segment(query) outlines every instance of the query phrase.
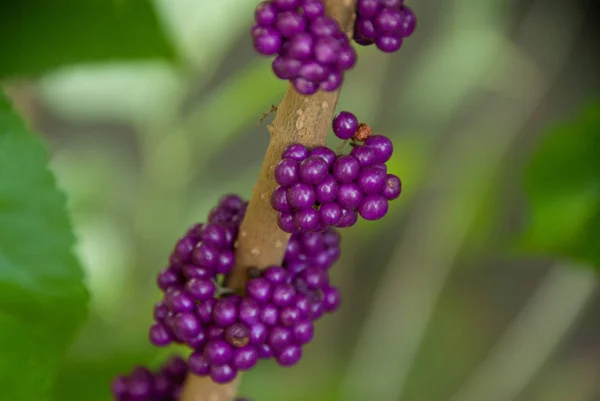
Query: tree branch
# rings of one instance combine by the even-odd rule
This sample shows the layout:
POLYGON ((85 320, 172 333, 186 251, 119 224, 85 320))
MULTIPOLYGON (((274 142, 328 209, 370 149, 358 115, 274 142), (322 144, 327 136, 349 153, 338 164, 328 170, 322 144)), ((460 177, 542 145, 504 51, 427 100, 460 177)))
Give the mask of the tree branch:
MULTIPOLYGON (((290 84, 284 97, 277 109, 276 115, 269 129, 271 137, 257 182, 254 187, 245 218, 241 225, 236 252, 236 265, 227 283, 229 288, 242 291, 246 283, 248 267, 264 268, 268 266, 281 264, 290 235, 280 230, 276 223, 277 213, 270 205, 270 195, 277 185, 274 179, 273 171, 285 147, 293 143, 300 143, 311 147, 324 145, 339 96, 339 90, 334 92, 319 92, 311 96, 299 95, 290 84)), ((190 375, 187 380, 180 401, 229 401, 235 397, 239 379, 225 385, 218 385, 209 378, 190 375)), ((356 0, 325 0, 327 14, 336 19, 347 33, 351 35, 356 0)))

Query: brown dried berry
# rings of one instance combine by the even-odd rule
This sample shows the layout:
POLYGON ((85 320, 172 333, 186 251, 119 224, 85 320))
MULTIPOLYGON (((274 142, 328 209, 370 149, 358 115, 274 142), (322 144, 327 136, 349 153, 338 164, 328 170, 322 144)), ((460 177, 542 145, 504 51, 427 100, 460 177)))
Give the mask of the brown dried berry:
POLYGON ((372 130, 367 124, 361 123, 360 123, 357 130, 354 135, 353 139, 359 142, 363 142, 364 141, 372 134, 372 130))
POLYGON ((244 346, 248 344, 250 339, 249 335, 250 333, 248 327, 242 323, 235 323, 227 328, 225 331, 225 340, 230 344, 235 347, 239 348, 244 346))

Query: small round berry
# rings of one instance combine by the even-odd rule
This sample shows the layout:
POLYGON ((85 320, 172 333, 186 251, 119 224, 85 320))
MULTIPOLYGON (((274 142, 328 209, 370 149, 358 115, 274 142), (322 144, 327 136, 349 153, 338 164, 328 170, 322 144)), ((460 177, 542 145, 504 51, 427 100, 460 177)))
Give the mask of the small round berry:
POLYGON ((208 362, 212 365, 223 365, 228 363, 232 360, 233 352, 232 348, 225 340, 215 339, 208 342, 204 350, 204 356, 208 362))
POLYGON ((380 169, 385 172, 386 172, 387 175, 387 167, 385 163, 376 163, 371 166, 371 167, 380 169))
POLYGON ((290 238, 290 239, 286 248, 286 252, 284 258, 285 261, 288 261, 296 259, 299 257, 301 251, 301 245, 295 234, 290 238))
POLYGON ((268 359, 272 357, 274 353, 272 348, 267 344, 261 344, 258 348, 258 352, 260 360, 261 359, 268 359))
POLYGON ((320 82, 319 87, 322 91, 331 92, 337 90, 341 86, 343 82, 343 74, 338 71, 334 71, 329 74, 325 80, 320 82))
POLYGON ((339 138, 345 140, 349 139, 353 136, 356 131, 358 127, 358 121, 357 117, 353 114, 346 111, 342 111, 335 116, 332 122, 332 127, 335 135, 339 138))
POLYGON ((309 20, 315 20, 316 18, 324 16, 325 10, 324 4, 322 0, 304 0, 302 6, 301 4, 301 9, 304 16, 309 20))
POLYGON ((233 367, 229 365, 224 365, 216 366, 212 365, 210 369, 210 375, 212 379, 215 383, 221 384, 225 384, 230 382, 234 380, 237 375, 237 371, 233 367))
POLYGON ((277 353, 276 357, 277 363, 281 366, 287 367, 295 365, 301 359, 302 355, 302 348, 297 345, 288 345, 279 352, 277 353))
MULTIPOLYGON (((361 203, 363 196, 362 192, 357 184, 351 183, 346 183, 339 186, 338 194, 336 199, 338 204, 344 208, 349 210, 353 210, 357 208, 361 203)), ((345 219, 343 215, 342 220, 345 219)))
POLYGON ((342 217, 340 221, 336 226, 336 227, 341 228, 345 228, 350 227, 355 225, 358 220, 358 214, 357 212, 353 210, 343 209, 343 212, 342 217))
POLYGON ((282 38, 277 30, 271 27, 259 27, 253 31, 253 42, 255 50, 259 53, 263 55, 269 56, 277 54, 280 50, 282 45, 282 38))
POLYGON ((373 44, 374 42, 373 40, 365 38, 359 35, 355 29, 353 36, 353 40, 358 44, 362 46, 369 46, 373 44))
POLYGON ((302 272, 302 277, 306 283, 309 289, 314 290, 320 289, 327 286, 329 278, 326 272, 322 269, 314 267, 310 267, 302 272))
POLYGON ((258 302, 252 298, 246 297, 241 302, 239 308, 239 320, 248 325, 256 324, 259 320, 260 312, 260 306, 258 302))
POLYGON ((193 349, 198 349, 202 348, 207 341, 208 339, 207 333, 205 330, 201 329, 199 333, 195 337, 187 339, 185 342, 188 345, 193 349))
POLYGON ((301 4, 301 0, 271 0, 272 2, 279 11, 286 11, 293 10, 297 9, 300 5, 301 4))
POLYGON ((309 150, 303 145, 299 144, 292 144, 287 147, 282 154, 282 158, 290 158, 300 162, 307 158, 309 154, 309 150))
POLYGON ((211 269, 216 266, 219 254, 218 250, 208 244, 202 243, 199 247, 195 248, 192 254, 192 259, 196 265, 209 269, 211 269))
POLYGON ((238 313, 237 307, 234 302, 230 301, 226 298, 222 298, 217 301, 213 309, 213 313, 212 314, 215 324, 223 328, 225 328, 235 323, 237 319, 238 313))
POLYGON ((357 60, 357 56, 356 52, 353 47, 348 45, 343 47, 338 54, 337 66, 340 70, 345 71, 351 69, 355 65, 357 60))
POLYGON ((298 74, 303 63, 299 60, 297 60, 289 57, 279 56, 274 59, 272 63, 272 67, 273 71, 278 78, 286 80, 291 79, 297 77, 298 74))
POLYGON ((215 272, 218 274, 226 274, 230 273, 234 265, 235 261, 235 256, 233 250, 222 250, 219 254, 215 268, 215 272))
MULTIPOLYGON (((332 173, 334 177, 339 183, 344 184, 350 183, 354 181, 358 176, 361 170, 359 161, 352 156, 346 155, 340 155, 336 160, 332 168, 332 173)), ((341 185, 340 188, 341 191, 341 185)))
POLYGON ((297 344, 301 345, 309 343, 312 339, 314 334, 314 325, 310 320, 306 319, 297 323, 293 328, 293 333, 295 341, 297 344))
POLYGON ((306 96, 310 96, 318 91, 319 87, 316 83, 304 77, 300 76, 293 80, 294 87, 298 93, 306 96))
POLYGON ((163 301, 160 301, 155 305, 154 310, 154 317, 158 322, 162 322, 169 314, 169 308, 163 301))
POLYGON ((334 287, 328 287, 323 290, 323 301, 324 307, 327 312, 332 312, 338 309, 341 301, 340 293, 338 289, 334 287))
POLYGON ((338 55, 341 50, 341 46, 339 42, 335 38, 331 37, 320 37, 317 41, 314 46, 314 55, 316 61, 323 64, 332 64, 336 63, 338 59, 338 55))
POLYGON ((375 163, 376 157, 376 151, 370 147, 364 146, 356 146, 351 150, 350 155, 356 158, 359 162, 362 168, 363 167, 369 166, 375 163))
POLYGON ((250 344, 257 345, 264 344, 267 340, 269 330, 265 324, 259 322, 250 326, 250 331, 249 338, 250 344))
POLYGON ((118 399, 124 398, 127 395, 129 387, 127 378, 122 376, 117 376, 119 377, 114 378, 112 382, 111 383, 111 390, 113 395, 118 399))
POLYGON ((414 31, 416 27, 416 16, 410 7, 404 6, 401 11, 403 15, 402 24, 399 33, 402 37, 407 37, 411 36, 414 31))
POLYGON ((185 340, 190 339, 195 337, 199 334, 202 329, 201 323, 197 317, 193 312, 183 312, 175 315, 173 322, 174 322, 173 327, 175 333, 181 340, 185 340))
POLYGON ((212 322, 212 312, 217 301, 217 300, 213 298, 198 303, 195 308, 195 313, 200 319, 202 323, 207 324, 212 322))
POLYGON ((249 281, 246 286, 246 291, 247 295, 254 299, 258 302, 262 304, 269 302, 272 292, 272 288, 269 282, 262 278, 257 278, 249 281))
POLYGON ((183 274, 188 280, 193 278, 202 279, 210 279, 213 277, 213 273, 208 269, 201 267, 196 266, 192 264, 183 266, 183 274))
POLYGON ((255 366, 258 360, 258 352, 256 348, 252 346, 248 346, 234 350, 232 365, 236 370, 241 371, 248 370, 255 366))
POLYGON ((296 12, 292 11, 285 11, 278 14, 275 26, 277 30, 283 37, 290 38, 296 35, 305 31, 306 27, 306 19, 301 15, 296 12))
POLYGON ((396 199, 400 196, 402 189, 402 184, 400 178, 392 174, 387 174, 386 179, 385 185, 383 189, 382 194, 387 200, 392 200, 396 199))
POLYGON ((357 12, 360 17, 365 19, 369 19, 375 16, 380 9, 381 5, 380 4, 380 0, 359 0, 357 6, 357 12))
POLYGON ((190 311, 194 309, 194 302, 186 292, 178 289, 174 289, 176 290, 167 291, 165 295, 165 303, 173 313, 185 312, 190 311))
POLYGON ((295 325, 299 321, 301 317, 301 312, 297 307, 291 306, 286 306, 280 311, 279 320, 283 326, 287 327, 291 327, 295 325))
POLYGON ((296 35, 290 39, 288 47, 287 46, 286 56, 291 57, 294 59, 301 60, 301 61, 310 59, 312 57, 315 47, 314 38, 308 33, 303 32, 296 35))
POLYGON ((290 213, 284 213, 280 212, 278 215, 277 219, 277 223, 280 229, 284 231, 284 232, 291 233, 296 232, 297 228, 294 221, 294 215, 290 213))
POLYGON ((321 318, 325 312, 324 303, 322 300, 316 300, 318 301, 314 301, 311 305, 311 313, 310 318, 314 321, 315 321, 321 318))
POLYGON ((134 376, 130 377, 128 385, 128 394, 131 399, 147 399, 151 397, 152 393, 152 377, 150 373, 148 377, 134 376))
POLYGON ((316 196, 316 200, 321 203, 329 203, 334 201, 337 195, 339 185, 336 179, 332 175, 328 175, 318 184, 316 185, 315 190, 316 196))
POLYGON ((216 224, 208 224, 203 227, 202 241, 211 245, 217 248, 223 248, 228 245, 226 231, 224 227, 216 224))
POLYGON ((220 340, 224 339, 224 334, 225 330, 223 328, 215 326, 210 326, 207 331, 207 336, 209 340, 211 340, 220 339, 220 340))
POLYGON ((271 302, 275 305, 279 307, 283 307, 291 305, 295 300, 296 294, 296 290, 292 284, 280 284, 276 285, 273 291, 273 294, 271 302))
POLYGON ((312 231, 317 230, 321 225, 319 212, 311 208, 309 209, 304 209, 297 211, 294 215, 294 222, 297 228, 302 231, 312 231))
POLYGON ((224 334, 225 339, 228 343, 234 347, 239 348, 244 346, 248 344, 250 340, 250 331, 248 327, 244 324, 238 322, 226 328, 224 334))
POLYGON ((289 203, 294 209, 299 210, 312 208, 312 207, 316 200, 316 195, 315 191, 312 186, 304 183, 297 183, 290 187, 287 192, 287 198, 289 203))
POLYGON ((370 195, 365 197, 358 209, 360 216, 366 220, 375 221, 373 220, 378 220, 384 217, 388 210, 388 203, 387 199, 383 196, 379 195, 370 195))
POLYGON ((332 248, 339 248, 341 240, 341 237, 340 232, 334 229, 328 229, 323 235, 323 241, 326 246, 332 248))
POLYGON ((163 291, 172 286, 179 283, 179 275, 171 268, 164 268, 159 274, 157 278, 157 283, 160 289, 164 290, 163 291))
POLYGON ((340 31, 340 27, 336 21, 326 16, 315 18, 312 22, 309 29, 312 34, 318 37, 329 37, 333 36, 340 31))
POLYGON ((293 339, 293 334, 290 328, 280 326, 276 326, 272 328, 269 334, 268 343, 275 351, 281 350, 292 343, 293 339))
POLYGON ((155 323, 150 327, 149 338, 151 343, 159 347, 163 347, 166 346, 172 342, 172 338, 167 329, 163 324, 159 323, 155 323))
POLYGON ((379 194, 383 189, 386 182, 387 176, 385 172, 377 168, 370 167, 366 167, 362 169, 356 182, 364 194, 379 194))
MULTIPOLYGON (((276 285, 281 284, 286 282, 289 276, 287 270, 279 266, 272 266, 264 270, 263 277, 264 278, 269 281, 272 285, 276 285)), ((273 297, 277 291, 275 289, 273 297)))
POLYGON ((197 375, 201 376, 205 376, 209 374, 210 370, 210 365, 206 358, 204 357, 203 352, 195 351, 188 358, 188 365, 191 372, 197 375))
POLYGON ((327 176, 328 172, 328 165, 326 161, 322 158, 318 156, 310 156, 301 162, 299 166, 299 174, 300 178, 304 183, 313 185, 317 184, 321 181, 327 176))
POLYGON ((274 24, 276 20, 277 14, 277 9, 271 1, 263 1, 256 7, 255 12, 255 19, 258 24, 263 27, 268 27, 274 24))
POLYGON ((277 183, 281 186, 285 187, 289 187, 298 182, 299 178, 299 169, 298 162, 292 159, 286 158, 279 161, 274 170, 275 179, 277 183))
POLYGON ((314 61, 309 61, 304 63, 299 72, 299 76, 305 79, 314 83, 322 81, 327 78, 329 72, 328 68, 327 68, 318 62, 314 61))
POLYGON ((273 326, 277 324, 278 320, 278 310, 276 306, 271 304, 266 304, 261 308, 260 316, 261 322, 268 326, 273 326))
POLYGON ((196 245, 197 241, 193 236, 187 236, 180 239, 176 245, 173 254, 180 260, 185 261, 189 260, 192 251, 196 245))
POLYGON ((215 292, 216 288, 215 284, 210 280, 193 278, 186 283, 186 289, 191 298, 197 301, 201 301, 209 299, 213 297, 215 292))
POLYGON ((400 30, 403 19, 403 15, 398 9, 394 8, 384 8, 375 16, 373 20, 373 24, 376 30, 381 34, 393 34, 400 30))
POLYGON ((319 146, 314 148, 310 151, 310 155, 313 156, 318 156, 324 159, 327 163, 328 164, 328 168, 332 168, 331 167, 335 161, 337 156, 335 152, 329 148, 325 146, 319 146))
POLYGON ((388 53, 392 53, 397 51, 401 48, 402 44, 402 39, 394 36, 381 36, 377 38, 375 43, 378 49, 384 52, 388 53))
POLYGON ((379 36, 374 26, 372 21, 370 20, 359 18, 355 24, 355 32, 356 36, 362 39, 373 41, 375 41, 379 36))
POLYGON ((364 146, 370 147, 375 150, 376 154, 376 163, 384 163, 388 161, 391 157, 393 152, 393 145, 390 139, 382 135, 372 135, 364 141, 364 146))
POLYGON ((321 234, 317 233, 303 233, 300 238, 302 248, 307 254, 311 255, 323 250, 325 245, 321 234))
POLYGON ((299 292, 296 296, 295 302, 294 304, 296 307, 300 312, 302 316, 306 317, 310 315, 311 300, 310 299, 307 295, 300 293, 299 292))
POLYGON ((342 217, 342 207, 338 204, 334 202, 326 203, 321 205, 319 209, 319 213, 321 222, 327 226, 334 226, 339 223, 342 217))

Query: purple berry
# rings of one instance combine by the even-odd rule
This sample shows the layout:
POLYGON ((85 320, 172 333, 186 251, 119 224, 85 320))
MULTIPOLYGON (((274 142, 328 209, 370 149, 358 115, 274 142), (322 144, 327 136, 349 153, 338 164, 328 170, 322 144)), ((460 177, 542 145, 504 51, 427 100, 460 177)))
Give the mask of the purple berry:
POLYGON ((325 244, 324 243, 322 234, 316 233, 303 233, 300 238, 301 242, 302 248, 307 254, 313 254, 320 251, 324 248, 325 244))
POLYGON ((310 34, 306 33, 301 33, 291 38, 289 45, 287 49, 286 56, 291 57, 298 60, 307 60, 311 58, 315 47, 314 39, 310 34))
POLYGON ((192 259, 196 265, 209 269, 214 268, 217 264, 218 259, 219 255, 219 251, 213 247, 208 244, 202 243, 199 247, 195 248, 192 254, 192 259))
POLYGON ((255 347, 251 346, 247 346, 234 350, 232 365, 237 370, 248 370, 255 366, 258 360, 258 352, 255 347))
POLYGON ((382 6, 389 8, 398 8, 403 5, 403 0, 380 0, 382 6))
POLYGON ((199 279, 209 279, 213 277, 213 273, 207 269, 190 264, 183 267, 183 275, 188 279, 196 278, 199 279))
POLYGON ((237 371, 229 365, 224 365, 216 366, 212 365, 210 369, 210 375, 212 379, 215 383, 222 384, 228 383, 234 380, 237 375, 237 371))
POLYGON ((302 66, 302 62, 298 60, 289 57, 279 56, 274 59, 272 63, 272 67, 273 71, 278 78, 288 80, 297 77, 298 74, 302 66))
POLYGON ((309 320, 305 319, 297 323, 293 328, 293 332, 294 338, 296 343, 301 345, 309 343, 312 339, 314 334, 314 328, 313 323, 309 320))
POLYGON ((216 339, 208 342, 204 350, 204 356, 208 362, 212 365, 223 365, 228 363, 232 360, 233 352, 232 347, 226 342, 220 339, 216 339))
POLYGON ((370 147, 364 146, 356 146, 351 150, 350 155, 356 158, 359 162, 362 168, 363 167, 369 166, 375 163, 376 157, 376 151, 370 147))
POLYGON ((186 283, 186 289, 191 298, 197 301, 201 301, 209 299, 213 297, 216 289, 215 284, 210 280, 193 278, 186 283))
POLYGON ((340 221, 336 226, 336 227, 341 228, 346 228, 355 225, 358 220, 358 214, 357 212, 353 210, 343 209, 343 212, 342 217, 340 221))
POLYGON ((257 278, 249 281, 246 286, 246 291, 247 295, 254 299, 258 302, 262 304, 266 304, 270 300, 272 292, 272 288, 268 281, 262 278, 257 278))
POLYGON ((267 344, 263 344, 258 347, 259 358, 262 359, 268 359, 272 357, 274 353, 272 348, 267 344))
POLYGON ((294 215, 290 213, 281 213, 281 211, 278 215, 277 219, 277 223, 280 229, 288 233, 292 233, 297 230, 294 220, 294 215))
POLYGON ((197 304, 195 310, 196 315, 200 318, 201 322, 205 324, 212 322, 212 312, 217 301, 215 298, 203 301, 197 304))
POLYGON ((213 340, 217 339, 221 340, 224 339, 224 334, 225 330, 223 328, 215 326, 211 326, 208 328, 207 335, 208 339, 213 340))
POLYGON ((380 4, 380 0, 359 0, 357 4, 357 12, 360 18, 369 19, 375 16, 379 10, 381 6, 380 4))
POLYGON ((212 314, 215 324, 223 328, 225 328, 230 325, 236 322, 238 314, 237 305, 236 307, 235 303, 225 298, 218 300, 215 305, 212 314))
POLYGON ((204 345, 208 339, 207 334, 205 330, 201 329, 199 333, 194 337, 186 340, 186 344, 190 346, 193 349, 199 349, 204 346, 204 345))
POLYGON ((316 200, 321 203, 326 203, 333 202, 336 198, 339 186, 337 180, 332 176, 328 174, 315 188, 316 196, 316 200))
POLYGON ((219 254, 215 268, 215 272, 218 274, 226 274, 230 273, 233 268, 235 261, 235 256, 232 250, 223 250, 219 254))
POLYGON ((268 56, 277 54, 280 50, 282 45, 282 39, 279 32, 275 28, 269 27, 259 27, 253 30, 253 41, 254 47, 258 53, 268 56))
POLYGON ((279 319, 282 325, 287 327, 291 327, 295 325, 301 318, 301 314, 300 310, 296 307, 292 306, 288 306, 283 308, 280 312, 279 319))
POLYGON ((277 307, 271 304, 268 304, 263 306, 261 310, 260 315, 261 322, 268 326, 273 326, 277 324, 278 318, 279 313, 277 307))
POLYGON ((278 14, 275 25, 280 34, 286 38, 290 38, 296 35, 305 31, 306 27, 306 20, 304 17, 293 11, 285 11, 278 14))
POLYGON ((339 290, 334 287, 328 287, 323 290, 323 301, 324 307, 327 312, 332 312, 338 309, 341 301, 340 294, 339 290))
POLYGON ((397 9, 393 8, 384 8, 375 16, 373 20, 373 24, 376 30, 381 34, 393 34, 400 30, 403 20, 403 16, 401 12, 397 9))
MULTIPOLYGON (((360 164, 357 159, 351 156, 347 155, 342 155, 337 158, 332 168, 332 172, 333 176, 339 183, 344 184, 350 183, 354 181, 358 176, 360 172, 360 164)), ((340 185, 340 192, 342 187, 340 185)))
POLYGON ((294 79, 293 82, 294 87, 298 93, 306 96, 310 96, 318 91, 319 87, 316 83, 304 77, 301 76, 294 79))
POLYGON ((379 195, 370 195, 365 197, 358 209, 360 216, 366 220, 375 221, 373 220, 378 220, 384 217, 388 210, 388 203, 387 199, 383 196, 379 195))
POLYGON ((396 199, 400 196, 402 188, 401 180, 396 176, 392 174, 387 174, 386 179, 385 185, 383 189, 382 194, 387 200, 392 200, 396 199))
POLYGON ((151 327, 150 331, 149 336, 151 343, 159 347, 163 347, 171 343, 172 339, 167 328, 163 324, 159 323, 154 323, 151 327))
POLYGON ((313 20, 319 17, 325 16, 325 9, 324 4, 322 0, 304 0, 302 6, 301 4, 301 9, 304 16, 309 20, 313 20))
POLYGON ((154 317, 158 322, 162 322, 169 314, 169 309, 167 305, 162 301, 160 301, 155 305, 154 310, 154 317))
POLYGON ((302 348, 297 345, 288 345, 279 352, 276 356, 277 363, 281 366, 287 367, 295 365, 302 357, 302 348))
POLYGON ((332 64, 336 63, 338 59, 338 55, 341 49, 341 45, 335 38, 331 37, 320 37, 315 44, 314 47, 315 60, 323 64, 332 64))
POLYGON ((287 194, 287 198, 289 203, 294 209, 298 210, 312 208, 312 207, 316 200, 316 194, 314 189, 310 185, 303 183, 297 183, 288 189, 287 194))
POLYGON ((275 168, 274 173, 276 182, 281 186, 285 187, 289 187, 298 182, 299 178, 299 169, 298 162, 292 159, 286 158, 279 161, 275 168))
POLYGON ((336 90, 342 85, 343 79, 343 74, 338 71, 334 71, 329 74, 325 80, 320 82, 319 88, 324 91, 331 92, 336 90))
POLYGON ((190 298, 186 292, 178 289, 173 290, 165 292, 165 303, 169 308, 172 312, 176 313, 189 311, 193 310, 194 306, 194 301, 190 298))
POLYGON ((310 267, 303 271, 302 276, 307 285, 310 289, 315 290, 325 287, 328 283, 328 274, 324 270, 314 267, 310 267))
POLYGON ((157 283, 160 289, 164 291, 168 288, 178 283, 179 281, 179 277, 177 273, 171 268, 164 268, 159 274, 157 279, 157 283))
POLYGON ((259 320, 260 314, 260 306, 258 302, 252 298, 246 297, 241 301, 239 308, 239 320, 248 325, 256 324, 259 320))
POLYGON ((271 1, 264 1, 258 5, 255 10, 255 19, 258 24, 263 27, 268 27, 274 24, 276 20, 277 14, 277 9, 271 1))
POLYGON ((249 333, 250 344, 256 345, 260 345, 265 343, 267 339, 269 330, 265 324, 259 322, 254 324, 250 326, 250 335, 249 333))
POLYGON ((360 38, 370 41, 374 41, 378 38, 378 34, 376 30, 372 21, 370 20, 359 18, 355 24, 355 34, 360 38))
POLYGON ((315 83, 322 81, 327 78, 329 73, 329 69, 319 63, 315 61, 309 61, 304 63, 299 72, 300 77, 312 82, 315 83))
POLYGON ((340 28, 336 21, 326 16, 319 17, 314 19, 310 25, 310 32, 314 35, 318 37, 329 37, 333 36, 340 31, 340 28))
POLYGON ((277 284, 274 289, 271 302, 275 305, 279 307, 283 307, 291 305, 295 300, 296 295, 296 291, 293 285, 289 284, 277 284))
POLYGON ((325 312, 324 302, 321 300, 316 300, 318 301, 314 301, 311 305, 311 313, 310 318, 314 321, 315 321, 321 318, 325 312))
MULTIPOLYGON (((267 280, 274 285, 281 284, 286 282, 289 276, 287 271, 283 268, 278 266, 273 266, 264 270, 263 274, 263 278, 267 280)), ((275 289, 273 297, 275 297, 276 290, 275 289)))
POLYGON ((290 158, 300 162, 307 158, 309 154, 309 150, 303 145, 299 144, 292 144, 287 147, 282 154, 282 158, 290 158))
POLYGON ((362 169, 356 182, 364 194, 379 194, 383 189, 386 182, 387 176, 385 172, 377 168, 370 167, 366 167, 362 169))
POLYGON ((300 5, 302 1, 300 0, 271 0, 272 2, 279 11, 286 11, 293 10, 297 9, 300 5))
POLYGON ((337 66, 339 70, 345 71, 350 69, 356 64, 357 56, 356 52, 352 46, 348 45, 343 47, 338 54, 337 66))
POLYGON ((310 156, 301 162, 299 168, 299 174, 300 178, 304 183, 313 185, 317 184, 321 181, 327 176, 328 172, 328 165, 325 160, 318 156, 310 156))
POLYGON ((410 7, 404 6, 401 10, 403 15, 401 28, 399 30, 399 34, 403 37, 407 37, 411 36, 414 31, 416 27, 416 16, 410 7))
POLYGON ((294 215, 294 222, 297 228, 302 231, 312 231, 317 230, 321 225, 319 212, 311 208, 297 211, 294 215))
POLYGON ((286 251, 284 259, 287 261, 297 259, 301 251, 301 246, 299 240, 293 235, 290 239, 286 248, 286 251))
POLYGON ((293 333, 289 328, 281 326, 276 326, 272 328, 269 334, 268 343, 275 351, 281 350, 292 343, 293 339, 293 333))
POLYGON ((342 111, 335 116, 332 122, 332 127, 335 135, 339 138, 345 140, 350 139, 354 134, 358 128, 358 120, 355 115, 351 113, 346 111, 342 111))
MULTIPOLYGON (((350 210, 354 210, 360 205, 363 198, 363 195, 360 189, 356 184, 352 183, 345 184, 341 184, 338 191, 337 198, 337 203, 344 208, 350 210)), ((341 219, 344 220, 344 215, 341 219)))
POLYGON ((193 312, 183 312, 178 314, 174 318, 173 323, 175 333, 181 340, 185 340, 190 339, 195 337, 199 334, 202 329, 201 324, 199 320, 193 312))
POLYGON ((305 317, 310 315, 310 311, 311 303, 310 299, 307 295, 300 293, 296 295, 295 303, 294 304, 299 311, 300 311, 301 315, 305 317))
POLYGON ((332 168, 331 167, 335 161, 337 156, 334 151, 324 146, 319 146, 314 148, 313 148, 310 153, 311 156, 318 156, 322 158, 327 162, 328 166, 328 168, 332 168))
POLYGON ((402 39, 394 36, 382 36, 377 38, 375 42, 377 48, 384 52, 389 53, 395 52, 399 50, 402 45, 402 39))
POLYGON ((226 328, 224 333, 224 337, 227 342, 234 347, 239 348, 247 345, 250 340, 250 331, 248 327, 244 324, 238 322, 226 328))
POLYGON ((191 354, 188 359, 188 365, 191 372, 197 375, 201 376, 205 376, 209 374, 210 370, 210 364, 204 356, 202 352, 196 351, 191 354))
POLYGON ((375 150, 376 154, 376 163, 384 163, 388 161, 391 157, 393 152, 393 145, 390 139, 382 135, 373 135, 365 140, 364 145, 371 148, 375 150))

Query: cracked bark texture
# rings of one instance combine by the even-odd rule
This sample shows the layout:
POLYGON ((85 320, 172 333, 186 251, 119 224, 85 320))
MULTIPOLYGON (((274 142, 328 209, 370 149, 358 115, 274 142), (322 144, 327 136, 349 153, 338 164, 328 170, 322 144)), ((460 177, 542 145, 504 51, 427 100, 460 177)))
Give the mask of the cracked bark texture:
MULTIPOLYGON (((227 282, 228 287, 239 292, 243 291, 247 278, 247 270, 251 267, 261 268, 281 264, 290 235, 279 229, 276 222, 277 212, 270 206, 270 195, 277 185, 273 175, 274 168, 280 159, 281 154, 286 147, 293 143, 300 143, 310 147, 324 145, 339 96, 339 91, 329 92, 320 91, 311 96, 304 96, 297 93, 290 83, 287 92, 277 108, 275 117, 269 126, 270 140, 258 178, 253 190, 245 218, 241 225, 236 251, 236 265, 227 282)), ((230 401, 235 398, 241 375, 233 382, 223 385, 216 384, 208 377, 198 377, 190 374, 186 381, 180 401, 230 401)), ((351 34, 356 0, 325 0, 327 14, 337 20, 346 33, 351 34)))

